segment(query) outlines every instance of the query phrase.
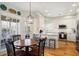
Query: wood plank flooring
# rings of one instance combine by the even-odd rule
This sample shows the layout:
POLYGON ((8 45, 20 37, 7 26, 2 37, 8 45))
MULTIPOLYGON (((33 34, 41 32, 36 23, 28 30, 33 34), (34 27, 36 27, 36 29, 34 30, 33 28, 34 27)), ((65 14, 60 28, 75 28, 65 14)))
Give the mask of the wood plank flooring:
POLYGON ((45 51, 45 56, 79 56, 79 52, 77 52, 75 43, 71 42, 64 43, 66 42, 62 41, 59 41, 59 48, 54 49, 52 48, 47 48, 46 46, 45 51))
MULTIPOLYGON (((52 48, 45 47, 45 56, 79 56, 79 52, 77 52, 75 43, 71 42, 64 43, 66 42, 62 41, 59 41, 59 48, 54 49, 52 48)), ((7 56, 6 51, 2 52, 1 51, 0 56, 6 56, 6 54, 7 56)))

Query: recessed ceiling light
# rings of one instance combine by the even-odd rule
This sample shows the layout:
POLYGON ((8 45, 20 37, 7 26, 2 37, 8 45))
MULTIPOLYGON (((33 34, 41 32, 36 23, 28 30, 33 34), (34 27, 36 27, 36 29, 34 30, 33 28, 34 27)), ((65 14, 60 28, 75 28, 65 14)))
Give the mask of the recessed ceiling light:
POLYGON ((48 12, 48 10, 45 10, 45 12, 48 12))
POLYGON ((51 16, 51 13, 48 13, 48 16, 51 16))
POLYGON ((79 8, 78 7, 77 12, 79 12, 79 8))
POLYGON ((72 10, 69 11, 72 12, 72 10))
POLYGON ((70 18, 72 16, 66 16, 63 18, 70 18))
POLYGON ((76 6, 75 2, 73 5, 72 3, 72 7, 75 7, 76 6))

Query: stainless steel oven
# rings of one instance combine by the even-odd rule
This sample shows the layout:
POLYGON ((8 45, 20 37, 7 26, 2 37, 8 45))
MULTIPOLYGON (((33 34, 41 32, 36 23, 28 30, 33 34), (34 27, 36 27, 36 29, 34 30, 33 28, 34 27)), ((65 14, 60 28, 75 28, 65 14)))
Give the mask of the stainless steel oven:
POLYGON ((67 39, 67 33, 65 32, 59 32, 59 39, 67 39))

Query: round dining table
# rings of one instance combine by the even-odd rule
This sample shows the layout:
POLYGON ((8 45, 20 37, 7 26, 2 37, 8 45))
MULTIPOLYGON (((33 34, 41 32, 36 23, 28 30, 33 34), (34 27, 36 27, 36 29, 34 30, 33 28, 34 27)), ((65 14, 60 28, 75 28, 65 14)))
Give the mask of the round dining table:
POLYGON ((38 44, 38 41, 34 39, 27 39, 21 40, 22 39, 15 41, 14 44, 15 47, 21 47, 21 48, 25 47, 26 54, 29 50, 29 47, 34 45, 38 44))

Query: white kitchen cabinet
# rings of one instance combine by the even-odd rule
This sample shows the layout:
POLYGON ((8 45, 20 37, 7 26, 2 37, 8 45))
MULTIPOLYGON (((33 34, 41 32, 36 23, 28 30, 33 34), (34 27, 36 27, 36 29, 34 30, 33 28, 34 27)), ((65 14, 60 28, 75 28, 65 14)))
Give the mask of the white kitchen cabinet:
POLYGON ((76 42, 76 34, 72 33, 67 33, 67 39, 68 41, 72 41, 76 42))

